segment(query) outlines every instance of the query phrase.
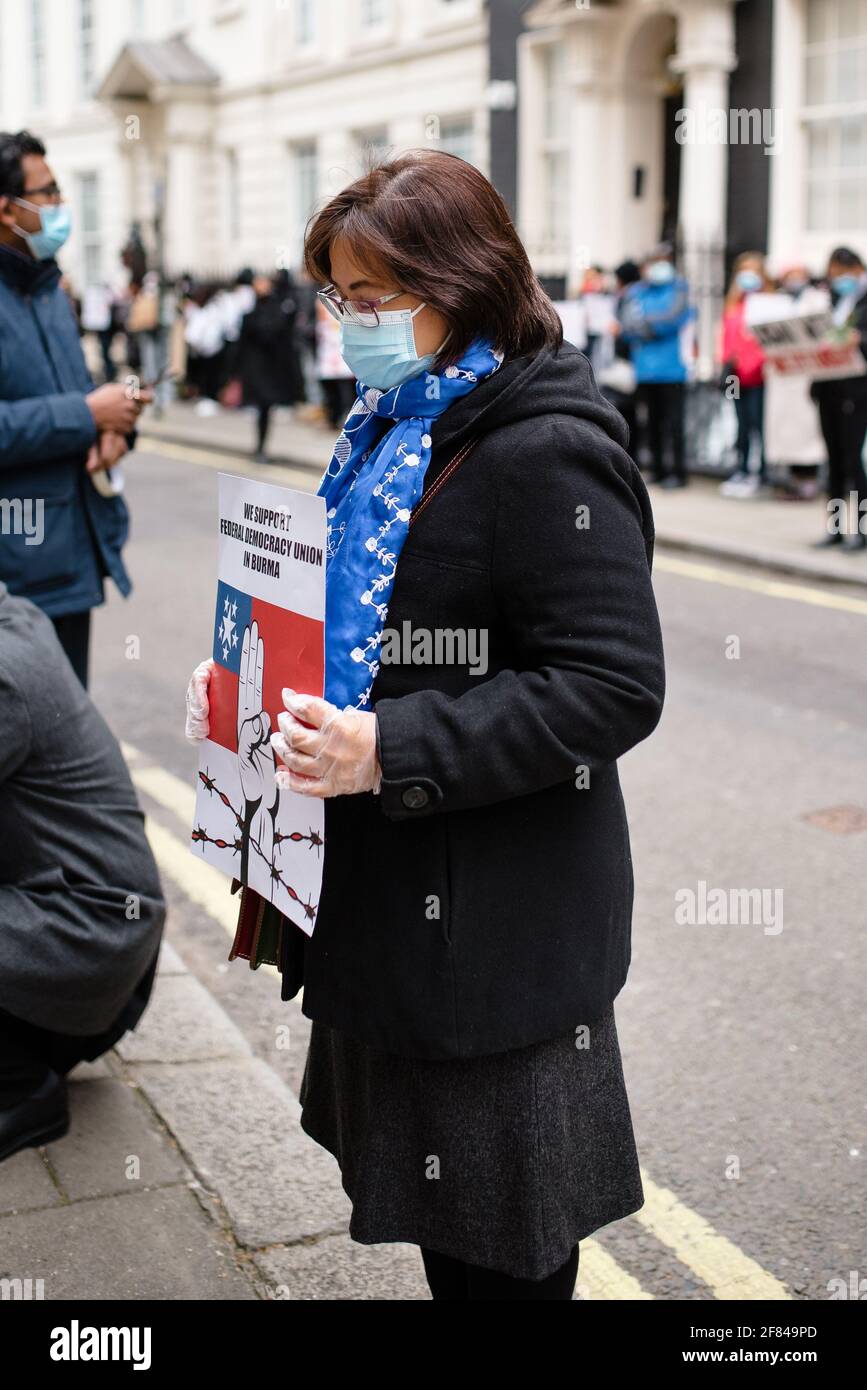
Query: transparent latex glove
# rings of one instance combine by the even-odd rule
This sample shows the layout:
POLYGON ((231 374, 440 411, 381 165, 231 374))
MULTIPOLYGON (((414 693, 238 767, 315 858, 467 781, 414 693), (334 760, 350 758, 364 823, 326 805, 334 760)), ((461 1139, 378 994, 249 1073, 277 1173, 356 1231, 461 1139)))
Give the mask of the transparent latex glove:
POLYGON ((279 734, 271 734, 271 745, 285 767, 278 768, 274 778, 280 787, 308 796, 327 797, 380 790, 381 772, 376 749, 376 717, 374 713, 347 709, 341 712, 336 706, 320 698, 284 689, 282 693, 287 712, 278 715, 279 734))
POLYGON ((208 691, 211 675, 215 664, 212 657, 196 666, 190 680, 186 694, 186 719, 185 736, 192 741, 201 741, 209 736, 209 706, 208 691))

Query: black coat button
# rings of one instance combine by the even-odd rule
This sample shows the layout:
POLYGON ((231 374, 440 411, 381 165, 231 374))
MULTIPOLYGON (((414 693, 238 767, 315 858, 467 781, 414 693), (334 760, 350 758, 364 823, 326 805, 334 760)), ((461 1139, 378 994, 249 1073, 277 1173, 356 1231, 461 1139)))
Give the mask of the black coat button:
POLYGON ((418 809, 426 805, 429 800, 429 794, 422 786, 410 786, 403 791, 401 798, 403 805, 410 809, 418 809))

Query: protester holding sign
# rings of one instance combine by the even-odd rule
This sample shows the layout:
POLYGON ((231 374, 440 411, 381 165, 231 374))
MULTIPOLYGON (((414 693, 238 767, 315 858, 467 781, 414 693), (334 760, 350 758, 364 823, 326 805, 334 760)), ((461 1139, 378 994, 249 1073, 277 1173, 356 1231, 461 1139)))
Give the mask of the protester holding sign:
POLYGON ((747 251, 736 258, 721 327, 721 350, 723 385, 726 391, 734 384, 738 428, 736 469, 721 489, 726 496, 743 497, 754 495, 766 480, 766 468, 763 433, 764 393, 764 352, 745 321, 748 296, 772 288, 765 270, 763 255, 747 251), (749 467, 751 449, 754 438, 758 442, 759 470, 751 475, 749 467))
MULTIPOLYGON (((817 547, 841 545, 846 552, 858 553, 867 547, 867 538, 860 529, 861 504, 867 501, 867 478, 864 471, 863 452, 867 427, 867 375, 863 374, 813 382, 811 394, 817 405, 828 458, 828 485, 829 501, 838 503, 837 515, 845 515, 849 501, 855 504, 856 520, 850 522, 847 536, 837 525, 829 526, 828 533, 815 543, 817 547)), ((849 248, 839 247, 831 253, 827 273, 832 295, 832 317, 834 325, 842 337, 857 343, 861 356, 867 359, 867 274, 861 258, 849 248)))
MULTIPOLYGON (((646 488, 627 453, 624 421, 599 393, 585 355, 563 342, 561 322, 534 275, 500 196, 475 166, 444 152, 420 149, 373 169, 327 203, 308 229, 305 259, 327 309, 339 321, 343 354, 359 385, 320 488, 326 507, 325 698, 287 688, 272 745, 280 758, 278 785, 325 801, 323 889, 313 934, 284 930, 283 996, 304 988, 302 1011, 314 1021, 301 1095, 303 1128, 337 1157, 353 1207, 350 1235, 363 1244, 405 1240, 419 1245, 434 1299, 571 1300, 581 1239, 642 1207, 644 1199, 612 1008, 629 965, 633 876, 616 760, 656 727, 663 699, 663 653, 650 573, 654 531, 646 488), (427 661, 431 635, 480 630, 488 637, 485 670, 453 657, 427 661), (419 637, 417 647, 389 640, 406 625, 419 637)), ((206 732, 204 673, 191 693, 198 733, 206 732)), ((262 904, 261 930, 270 930, 272 908, 262 904)))

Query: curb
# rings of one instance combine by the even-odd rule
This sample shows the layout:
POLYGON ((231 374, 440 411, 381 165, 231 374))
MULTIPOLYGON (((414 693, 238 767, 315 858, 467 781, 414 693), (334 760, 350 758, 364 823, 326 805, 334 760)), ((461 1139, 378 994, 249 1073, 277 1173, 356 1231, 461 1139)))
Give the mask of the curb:
MULTIPOLYGON (((198 448, 236 458, 249 456, 249 450, 240 445, 234 445, 230 442, 216 442, 209 438, 203 439, 190 435, 162 429, 149 420, 146 428, 142 427, 140 434, 146 439, 193 448, 198 448)), ((327 460, 322 463, 311 459, 294 456, 269 448, 267 457, 272 464, 299 469, 305 469, 320 475, 327 465, 327 460)))
POLYGON ((722 560, 818 583, 867 588, 867 569, 855 571, 849 576, 820 566, 812 566, 804 560, 775 553, 749 550, 735 543, 709 542, 657 530, 655 537, 656 546, 695 555, 707 559, 722 560))
MULTIPOLYGON (((850 576, 822 566, 820 562, 811 565, 807 560, 774 552, 756 551, 734 542, 718 541, 711 542, 658 529, 654 538, 658 546, 710 559, 726 561, 814 582, 845 586, 850 585, 867 588, 867 570, 854 570, 850 576)), ((148 427, 140 432, 154 440, 188 447, 205 449, 211 452, 237 458, 247 452, 232 444, 199 439, 161 427, 158 422, 148 422, 148 427)), ((276 465, 308 471, 320 476, 326 464, 276 451, 269 451, 269 460, 276 465)))

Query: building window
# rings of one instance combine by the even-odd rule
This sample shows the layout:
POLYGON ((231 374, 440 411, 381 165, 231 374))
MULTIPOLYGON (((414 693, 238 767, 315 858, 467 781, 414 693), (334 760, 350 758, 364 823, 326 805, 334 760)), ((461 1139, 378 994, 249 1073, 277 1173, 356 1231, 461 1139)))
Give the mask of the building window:
POLYGON ((83 279, 85 285, 100 283, 102 279, 102 252, 100 231, 99 180, 97 173, 83 173, 78 175, 78 219, 82 252, 83 279))
POLYGON ((541 157, 543 184, 543 239, 545 250, 567 252, 569 241, 569 187, 570 169, 569 146, 569 108, 565 53, 561 44, 551 44, 542 49, 542 79, 543 105, 541 157))
POLYGON ((38 107, 44 105, 45 93, 45 72, 46 54, 44 14, 43 0, 31 0, 30 9, 31 49, 31 75, 33 104, 38 107))
POLYGON ((382 27, 386 21, 386 5, 385 0, 360 0, 360 24, 363 29, 382 27))
POLYGON ((460 157, 469 162, 474 162, 474 151, 475 145, 473 124, 470 117, 450 117, 441 119, 439 131, 439 147, 444 151, 460 157))
POLYGON ((96 63, 93 0, 79 0, 79 10, 78 14, 79 26, 78 42, 79 50, 79 69, 81 89, 85 96, 91 95, 94 83, 96 63))
POLYGON ((867 0, 806 0, 805 99, 804 120, 807 153, 806 220, 808 231, 860 232, 867 221, 867 0))
POLYGON ((314 42, 315 34, 315 19, 314 0, 295 0, 295 41, 298 46, 308 46, 314 42))
POLYGON ((306 225, 315 208, 318 194, 318 160, 316 144, 312 141, 296 145, 292 151, 293 173, 292 201, 293 205, 292 218, 295 229, 293 252, 296 259, 300 261, 306 225))

